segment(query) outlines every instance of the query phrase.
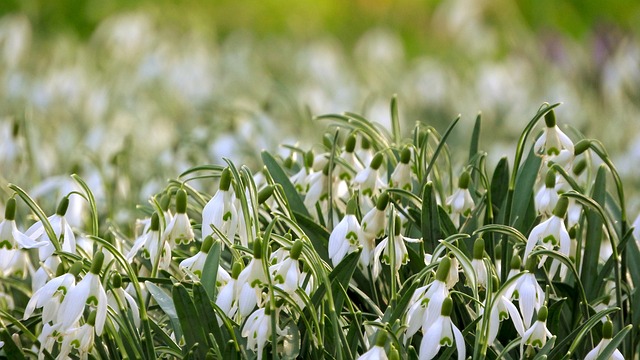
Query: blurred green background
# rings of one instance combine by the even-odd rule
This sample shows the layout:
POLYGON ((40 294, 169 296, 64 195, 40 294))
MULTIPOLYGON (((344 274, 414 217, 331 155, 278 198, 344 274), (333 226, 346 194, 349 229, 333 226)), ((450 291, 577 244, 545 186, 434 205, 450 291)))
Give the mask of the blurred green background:
POLYGON ((503 156, 511 156, 521 129, 542 102, 564 102, 558 110, 558 121, 574 140, 584 135, 601 139, 613 154, 628 183, 640 187, 640 168, 628 165, 640 162, 640 23, 640 1, 464 0, 438 1, 397 0, 317 1, 171 1, 5 0, 0 2, 0 146, 3 183, 14 182, 30 189, 41 190, 48 180, 74 172, 93 180, 113 205, 125 201, 131 208, 191 165, 221 162, 225 156, 257 168, 256 155, 261 148, 276 149, 283 143, 310 147, 319 142, 316 130, 325 126, 312 120, 313 116, 332 112, 355 111, 383 124, 389 123, 389 99, 398 93, 403 128, 407 134, 416 121, 423 121, 442 131, 459 112, 463 117, 449 145, 465 147, 477 112, 483 112, 483 149, 489 153, 490 166, 503 156))

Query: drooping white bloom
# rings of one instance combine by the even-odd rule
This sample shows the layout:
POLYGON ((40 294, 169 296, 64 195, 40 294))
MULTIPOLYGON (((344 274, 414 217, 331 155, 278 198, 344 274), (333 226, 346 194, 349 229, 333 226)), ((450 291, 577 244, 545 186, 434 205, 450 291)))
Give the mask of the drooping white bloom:
POLYGON ((73 349, 77 350, 80 359, 84 360, 88 359, 88 355, 92 348, 94 343, 94 324, 91 320, 91 317, 95 318, 96 316, 94 311, 90 316, 90 320, 81 326, 65 331, 62 337, 62 343, 60 348, 60 352, 58 356, 59 359, 63 359, 67 358, 73 349))
POLYGON ((24 311, 23 319, 29 318, 37 308, 43 308, 42 319, 42 323, 55 322, 58 314, 59 307, 65 296, 70 290, 74 288, 76 282, 75 278, 79 273, 82 268, 82 263, 76 263, 70 268, 68 272, 52 279, 33 293, 24 311))
POLYGON ((459 226, 459 219, 460 215, 467 216, 470 214, 475 205, 474 201, 468 188, 470 180, 470 176, 468 172, 464 171, 461 175, 458 183, 458 187, 451 196, 448 197, 445 204, 451 208, 451 218, 455 226, 459 226))
POLYGON ((355 214, 355 200, 351 199, 349 202, 347 209, 347 213, 330 234, 328 246, 328 254, 335 268, 347 254, 356 250, 360 242, 361 232, 361 227, 355 214))
POLYGON ((261 308, 252 313, 247 319, 242 329, 241 335, 247 339, 247 348, 252 350, 256 353, 258 360, 262 359, 263 348, 270 339, 272 326, 271 325, 271 311, 268 303, 264 308, 261 308))
POLYGON ((358 173, 364 169, 363 165, 357 157, 354 151, 356 144, 356 134, 351 134, 345 142, 345 147, 344 151, 339 156, 346 166, 339 164, 339 171, 338 176, 343 180, 350 181, 354 172, 358 173))
POLYGON ((261 241, 257 238, 254 242, 254 252, 253 257, 245 269, 243 269, 238 276, 237 286, 240 289, 237 289, 238 307, 240 315, 247 316, 253 310, 260 299, 261 288, 267 281, 267 277, 263 268, 261 255, 261 241))
POLYGON ((560 155, 562 150, 566 150, 569 154, 573 155, 574 151, 574 146, 572 141, 558 128, 553 110, 550 110, 545 116, 545 120, 546 126, 542 135, 534 144, 534 149, 535 153, 554 161, 553 157, 560 155))
POLYGON ((47 245, 47 242, 37 242, 32 239, 18 230, 15 220, 16 202, 15 198, 10 198, 7 202, 5 210, 5 216, 4 220, 0 222, 0 248, 5 248, 9 250, 26 248, 27 249, 39 247, 47 245))
POLYGON ((483 260, 484 256, 484 241, 482 238, 478 238, 474 243, 473 256, 471 263, 476 276, 477 286, 479 287, 486 288, 487 286, 488 274, 487 269, 483 260))
POLYGON ((53 347, 60 336, 61 338, 61 334, 59 331, 61 323, 56 324, 44 323, 41 333, 38 336, 38 340, 40 344, 38 355, 38 360, 41 360, 45 358, 44 350, 45 350, 51 354, 53 347))
POLYGON ((167 241, 163 241, 159 229, 159 218, 157 213, 154 213, 151 218, 151 224, 148 232, 137 238, 132 247, 126 256, 127 260, 131 261, 140 250, 142 250, 143 257, 150 259, 153 266, 158 266, 159 268, 166 269, 171 260, 171 249, 167 241))
MULTIPOLYGON (((415 243, 419 243, 423 239, 415 239, 404 236, 400 233, 401 227, 400 219, 397 217, 395 224, 395 234, 393 238, 394 269, 397 273, 401 266, 407 263, 409 259, 407 248, 404 242, 415 243)), ((380 241, 380 243, 375 247, 374 254, 374 262, 372 270, 374 278, 380 273, 381 261, 391 266, 391 253, 389 245, 389 236, 380 241)))
POLYGON ((303 244, 301 240, 297 240, 292 247, 289 253, 289 256, 283 260, 269 267, 269 271, 272 277, 275 287, 277 287, 289 294, 293 294, 299 286, 301 280, 301 272, 299 268, 298 262, 302 249, 303 244))
MULTIPOLYGON (((61 239, 61 246, 63 251, 75 254, 76 252, 76 245, 75 236, 70 226, 67 222, 65 216, 69 203, 68 197, 64 197, 61 201, 55 214, 48 218, 50 224, 57 239, 61 239)), ((41 221, 38 221, 29 228, 25 233, 29 237, 37 242, 45 242, 44 246, 39 247, 39 255, 40 261, 44 261, 55 252, 55 247, 49 238, 41 221)))
MULTIPOLYGON (((613 326, 611 321, 607 320, 603 325, 603 331, 602 329, 603 336, 600 342, 585 356, 585 360, 594 360, 598 358, 598 357, 609 344, 611 341, 613 333, 613 326)), ((610 360, 624 360, 624 358, 620 351, 617 349, 607 358, 610 360)))
MULTIPOLYGON (((539 310, 544 302, 545 296, 544 292, 536 280, 535 275, 529 271, 517 279, 512 287, 506 291, 505 296, 508 299, 519 301, 519 307, 522 318, 526 328, 529 328, 533 317, 534 310, 539 310)), ((535 268, 535 263, 531 262, 527 262, 527 269, 535 268)))
MULTIPOLYGON (((218 291, 215 303, 227 317, 232 318, 236 313, 238 306, 239 287, 237 283, 237 279, 241 271, 241 264, 238 262, 233 264, 231 276, 227 272, 228 279, 221 279, 218 275, 218 291)), ((221 323, 220 318, 217 323, 221 323)), ((220 268, 219 269, 218 274, 220 274, 220 268)))
POLYGON ((390 186, 396 188, 405 189, 403 190, 411 191, 412 186, 411 169, 410 161, 411 159, 411 151, 409 147, 405 147, 402 151, 400 156, 400 160, 396 166, 390 178, 390 186))
POLYGON ((435 357, 442 346, 452 347, 455 338, 455 340, 458 356, 458 360, 464 360, 466 355, 465 343, 461 332, 452 322, 450 316, 453 305, 450 297, 446 297, 443 302, 439 316, 437 316, 424 333, 420 348, 419 360, 429 360, 435 357))
POLYGON ((139 307, 134 297, 123 289, 120 274, 116 273, 115 274, 112 280, 112 288, 107 294, 107 303, 109 307, 116 311, 118 311, 124 316, 126 316, 127 309, 127 305, 131 312, 134 324, 138 328, 140 328, 141 322, 139 307))
POLYGON ((386 331, 382 330, 378 330, 376 338, 376 344, 372 347, 366 352, 358 357, 357 360, 387 360, 388 358, 384 348, 386 341, 387 336, 386 331))
POLYGON ((363 234, 372 239, 375 239, 383 236, 387 223, 387 214, 386 210, 389 203, 389 195, 385 192, 384 192, 377 197, 376 206, 365 214, 362 219, 362 230, 363 234))
POLYGON ((547 216, 551 215, 559 199, 559 196, 555 188, 556 182, 556 178, 555 171, 549 170, 546 175, 545 182, 537 193, 535 197, 535 204, 536 210, 539 214, 547 216))
POLYGON ((32 273, 31 285, 32 291, 36 291, 42 287, 52 278, 52 274, 55 274, 56 271, 61 262, 60 258, 56 255, 53 255, 43 262, 39 268, 32 273))
POLYGON ((179 264, 179 268, 188 270, 191 274, 192 273, 199 278, 202 278, 202 273, 206 259, 211 248, 213 244, 213 239, 211 236, 207 236, 204 240, 199 252, 193 256, 185 259, 179 264))
POLYGON ((165 238, 171 245, 184 243, 185 245, 194 239, 194 233, 191 226, 189 218, 186 213, 187 203, 187 195, 185 189, 179 189, 176 194, 176 214, 167 225, 164 234, 165 238))
POLYGON ((490 313, 489 318, 489 333, 486 341, 491 345, 496 338, 498 333, 500 322, 507 319, 511 318, 512 321, 516 330, 520 336, 524 336, 524 325, 516 307, 511 301, 504 296, 501 296, 495 300, 495 304, 490 313))
MULTIPOLYGON (((525 262, 537 243, 541 243, 547 250, 552 250, 556 247, 559 247, 559 252, 568 257, 570 254, 571 240, 564 223, 564 217, 567 211, 568 199, 563 196, 558 202, 551 217, 538 225, 532 230, 528 238, 524 256, 525 262)), ((561 263, 559 261, 554 259, 550 268, 549 275, 552 279, 561 263)), ((561 277, 565 276, 567 269, 563 264, 560 273, 561 277)), ((542 256, 539 267, 543 265, 547 256, 542 256)))
POLYGON ((328 169, 328 165, 323 170, 319 172, 315 172, 309 175, 307 182, 308 186, 308 190, 305 197, 304 202, 305 206, 311 213, 315 213, 315 209, 316 203, 322 199, 327 193, 328 169))
POLYGON ((61 329, 70 329, 81 317, 85 308, 85 303, 96 309, 95 329, 97 334, 101 336, 107 313, 107 295, 100 281, 99 273, 101 269, 104 258, 103 252, 98 252, 94 258, 91 269, 77 285, 68 291, 60 306, 57 322, 61 324, 61 329))
POLYGON ((382 153, 377 153, 371 161, 368 167, 358 172, 353 180, 353 184, 363 195, 371 197, 376 195, 380 189, 384 188, 384 184, 380 178, 379 172, 383 159, 382 153))
POLYGON ((211 235, 216 239, 212 226, 218 229, 221 233, 225 235, 229 241, 233 243, 238 226, 238 212, 236 209, 233 193, 230 189, 231 185, 231 171, 227 168, 222 172, 219 189, 203 209, 202 214, 202 238, 211 235))
POLYGON ((451 260, 448 256, 444 256, 441 260, 436 275, 436 279, 428 285, 416 289, 410 301, 411 305, 407 313, 407 325, 406 336, 409 337, 416 333, 421 328, 424 333, 434 322, 441 313, 443 301, 448 297, 449 293, 445 282, 449 272, 451 264, 451 260))
POLYGON ((547 339, 553 336, 549 331, 546 326, 546 320, 548 315, 548 311, 546 306, 542 306, 538 311, 537 319, 535 323, 522 335, 521 346, 521 353, 523 353, 523 349, 524 345, 530 345, 536 348, 542 348, 545 344, 547 339))

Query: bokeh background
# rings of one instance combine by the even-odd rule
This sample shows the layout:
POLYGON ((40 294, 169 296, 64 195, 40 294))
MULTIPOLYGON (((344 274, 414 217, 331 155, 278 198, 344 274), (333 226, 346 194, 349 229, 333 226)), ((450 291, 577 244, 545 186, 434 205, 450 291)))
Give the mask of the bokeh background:
POLYGON ((173 1, 5 0, 0 2, 0 172, 4 199, 11 195, 5 184, 13 182, 55 206, 56 194, 72 188, 68 174, 78 172, 112 208, 133 208, 189 166, 221 162, 225 156, 259 169, 256 156, 261 148, 277 150, 280 144, 299 144, 305 148, 320 141, 317 130, 327 125, 313 120, 316 115, 347 111, 357 112, 384 124, 389 122, 389 101, 397 93, 404 130, 408 132, 416 121, 423 121, 442 131, 460 112, 462 119, 449 145, 465 147, 477 112, 482 111, 484 132, 481 146, 493 160, 512 153, 519 133, 542 102, 564 102, 556 113, 560 123, 571 126, 567 133, 576 139, 578 132, 604 141, 629 186, 636 189, 640 184, 640 1, 614 0, 595 2, 544 0, 463 0, 441 1, 410 0, 304 1, 264 0, 173 1))

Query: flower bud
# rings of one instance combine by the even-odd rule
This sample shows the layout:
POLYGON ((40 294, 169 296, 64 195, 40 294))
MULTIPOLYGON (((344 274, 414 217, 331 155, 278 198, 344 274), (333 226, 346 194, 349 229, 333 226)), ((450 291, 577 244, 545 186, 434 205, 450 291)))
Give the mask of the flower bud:
POLYGON ((378 170, 380 167, 384 159, 382 153, 377 153, 373 158, 371 161, 370 166, 371 169, 378 170))
POLYGON ((367 150, 371 148, 371 144, 369 140, 366 136, 363 136, 361 139, 361 148, 365 150, 367 150))
POLYGON ((376 337, 376 346, 383 347, 384 347, 385 343, 386 343, 387 337, 386 331, 382 329, 380 329, 377 334, 376 337))
POLYGON ((436 273, 436 280, 443 282, 446 282, 449 272, 451 264, 451 261, 448 256, 444 256, 441 260, 436 273))
POLYGON ((168 211, 170 204, 171 199, 171 195, 168 193, 166 193, 161 196, 159 203, 161 210, 164 212, 168 211))
POLYGON ((537 320, 543 322, 545 322, 547 319, 548 315, 548 311, 547 306, 543 305, 538 312, 537 316, 537 320))
POLYGON ((261 259, 262 255, 262 245, 260 237, 258 237, 254 240, 253 247, 253 257, 256 259, 261 259))
POLYGON ((153 231, 159 231, 159 217, 157 213, 155 211, 152 215, 151 220, 150 230, 153 231))
POLYGON ((74 275, 74 276, 78 276, 82 270, 83 269, 83 265, 81 261, 77 261, 69 268, 68 273, 74 275))
POLYGON ((357 206, 357 200, 355 194, 354 196, 350 198, 347 204, 346 214, 349 215, 354 215, 356 214, 357 206))
POLYGON ((587 163, 586 159, 583 158, 575 164, 573 166, 572 170, 573 174, 577 176, 581 175, 586 168, 587 167, 587 163))
POLYGON ((182 214, 186 213, 187 205, 187 194, 185 190, 183 189, 179 189, 176 194, 176 212, 180 214, 182 214))
POLYGON ((568 204, 568 199, 565 197, 560 197, 554 209, 553 214, 554 215, 560 218, 564 218, 567 212, 568 204))
POLYGON ((441 313, 442 316, 450 316, 452 311, 453 303, 451 297, 450 298, 449 296, 445 298, 442 304, 441 313))
POLYGON ((314 154, 312 150, 308 150, 304 155, 304 166, 307 168, 311 168, 313 165, 314 158, 314 154))
POLYGON ((231 172, 229 168, 225 168, 222 172, 221 175, 219 189, 223 191, 228 191, 230 187, 231 183, 231 172))
POLYGON ((355 149, 356 143, 356 136, 353 132, 346 140, 345 145, 345 152, 349 153, 353 153, 355 149))
POLYGON ((214 241, 211 235, 207 235, 204 240, 201 248, 200 251, 208 254, 214 242, 214 241))
POLYGON ((242 262, 238 261, 235 261, 232 267, 232 271, 231 275, 233 279, 237 279, 243 268, 243 266, 242 262))
POLYGON ((116 272, 117 273, 114 273, 111 280, 112 282, 112 287, 115 289, 121 288, 122 286, 122 278, 120 274, 116 272))
POLYGON ((611 321, 607 319, 608 320, 604 322, 602 328, 602 335, 604 339, 611 339, 613 334, 613 326, 611 321))
POLYGON ((550 169, 549 169, 546 174, 545 181, 545 187, 548 188, 555 188, 556 182, 556 175, 554 170, 550 169))
POLYGON ((482 238, 477 238, 474 244, 473 251, 473 259, 483 259, 485 246, 484 241, 482 238))
POLYGON ((574 145, 574 155, 576 156, 581 154, 589 149, 591 145, 591 140, 589 139, 583 139, 579 141, 574 145))
POLYGON ((262 204, 269 199, 272 195, 274 191, 274 186, 270 185, 268 185, 258 192, 258 204, 262 204))
POLYGON ((387 208, 389 201, 389 196, 387 192, 386 191, 379 195, 379 196, 376 203, 376 208, 381 211, 383 211, 387 208))
POLYGON ((550 110, 544 115, 545 121, 546 126, 549 128, 555 127, 556 125, 556 119, 555 114, 553 110, 550 110))
POLYGON ((510 269, 516 270, 520 270, 521 265, 522 261, 521 257, 517 254, 515 254, 512 258, 510 264, 510 269))
POLYGON ((98 275, 102 267, 104 260, 104 254, 100 251, 94 255, 93 263, 92 261, 91 271, 92 273, 98 275))
POLYGON ((468 172, 466 171, 464 171, 461 175, 458 182, 458 187, 461 189, 468 189, 469 184, 470 180, 470 176, 468 172))
POLYGON ((407 146, 402 149, 400 156, 400 160, 402 163, 407 164, 410 162, 411 158, 411 151, 410 147, 407 146))
POLYGON ((299 239, 295 241, 290 250, 290 258, 294 260, 298 260, 301 254, 303 244, 302 240, 299 239))
POLYGON ((60 216, 64 216, 66 213, 69 205, 69 201, 68 197, 64 196, 61 200, 56 211, 56 214, 60 216))
POLYGON ((11 197, 7 202, 5 210, 5 219, 9 221, 11 221, 15 220, 16 206, 16 202, 15 198, 11 197))

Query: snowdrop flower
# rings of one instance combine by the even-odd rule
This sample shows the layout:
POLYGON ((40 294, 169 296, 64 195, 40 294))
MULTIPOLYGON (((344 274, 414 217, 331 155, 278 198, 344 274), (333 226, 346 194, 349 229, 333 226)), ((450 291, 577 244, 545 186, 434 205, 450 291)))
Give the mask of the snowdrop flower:
POLYGON ((240 315, 247 316, 254 308, 258 302, 263 284, 267 283, 267 278, 262 265, 262 247, 260 238, 256 238, 253 245, 253 257, 247 266, 239 275, 237 283, 240 287, 238 295, 238 305, 240 315))
POLYGON ((357 154, 359 159, 361 159, 362 163, 365 164, 370 163, 374 156, 373 153, 370 140, 364 135, 361 138, 359 147, 356 151, 357 154))
POLYGON ((464 171, 460 177, 458 184, 458 188, 446 201, 446 205, 451 208, 451 218, 455 226, 459 226, 459 219, 460 215, 469 216, 475 204, 468 188, 470 180, 470 176, 468 172, 464 171))
POLYGON ((378 153, 372 159, 368 167, 358 172, 353 181, 353 184, 355 188, 360 190, 363 195, 371 197, 375 195, 378 191, 384 187, 384 185, 381 180, 378 173, 384 159, 382 154, 378 153))
POLYGON ((241 335, 247 339, 247 348, 255 352, 257 356, 258 360, 262 359, 262 355, 265 344, 271 339, 271 310, 268 302, 265 307, 257 310, 248 317, 242 329, 241 335))
MULTIPOLYGON (((595 360, 608 345, 611 341, 613 334, 613 326, 611 321, 607 320, 603 325, 602 330, 602 338, 598 345, 593 349, 586 355, 585 360, 595 360)), ((624 358, 620 351, 617 349, 607 358, 610 360, 624 360, 624 358)))
POLYGON ((329 164, 327 164, 322 171, 313 173, 309 175, 307 182, 308 186, 308 190, 305 197, 304 202, 305 206, 311 213, 315 213, 315 207, 317 202, 327 195, 327 186, 329 170, 329 164))
POLYGON ((193 274, 199 278, 202 278, 202 273, 207 256, 214 242, 213 238, 209 234, 204 240, 200 250, 197 254, 184 260, 179 264, 179 268, 186 270, 193 274))
POLYGON ((573 158, 574 150, 574 146, 572 141, 560 130, 556 124, 555 112, 552 110, 545 114, 545 122, 546 126, 542 135, 534 144, 534 149, 535 153, 550 161, 556 161, 556 158, 562 153, 563 157, 560 158, 561 162, 566 162, 566 156, 569 155, 573 158), (562 150, 567 150, 563 154, 562 150))
MULTIPOLYGON (((532 230, 528 238, 524 255, 524 259, 527 259, 536 245, 541 242, 544 247, 549 250, 553 250, 555 247, 559 247, 559 252, 568 257, 570 254, 571 240, 564 223, 564 218, 566 214, 568 205, 568 199, 562 196, 558 201, 551 217, 538 225, 532 230)), ((550 278, 553 278, 558 268, 561 264, 559 261, 554 259, 552 262, 549 273, 550 278)), ((560 271, 560 275, 564 278, 567 268, 563 265, 560 271)), ((540 263, 540 268, 544 263, 547 256, 542 256, 540 263)))
POLYGON ((423 332, 433 325, 435 320, 440 316, 444 300, 448 297, 449 293, 446 285, 446 281, 451 265, 451 261, 448 256, 444 256, 441 260, 436 275, 436 279, 428 285, 416 289, 410 301, 411 305, 407 313, 407 325, 406 336, 409 337, 416 333, 421 327, 423 332))
POLYGON ((107 295, 107 303, 109 307, 120 312, 121 316, 126 316, 127 310, 126 304, 130 308, 134 324, 137 328, 140 328, 141 322, 139 308, 137 303, 133 296, 124 290, 122 286, 122 280, 120 274, 115 273, 112 278, 112 289, 107 295))
POLYGON ((303 165, 299 171, 290 178, 291 183, 293 184, 299 194, 306 194, 309 189, 309 185, 308 181, 309 177, 313 172, 312 168, 314 156, 312 151, 309 151, 303 155, 303 165))
POLYGON ((410 162, 411 158, 411 150, 408 146, 402 149, 400 156, 400 160, 396 166, 390 178, 390 186, 396 188, 405 189, 403 190, 411 191, 412 187, 411 168, 410 162))
POLYGON ((95 328, 98 335, 102 334, 103 329, 107 313, 107 298, 106 293, 101 283, 99 274, 103 264, 104 256, 103 252, 98 252, 94 257, 90 272, 74 287, 68 291, 60 306, 57 322, 62 324, 62 329, 70 329, 82 316, 86 304, 96 308, 96 317, 95 328))
POLYGON ((32 273, 32 277, 31 282, 32 291, 36 291, 45 285, 51 278, 51 274, 55 274, 61 262, 60 258, 56 255, 52 255, 44 261, 41 265, 36 271, 32 273))
POLYGON ((340 222, 333 230, 330 235, 328 246, 328 254, 334 267, 338 265, 348 253, 355 251, 360 242, 361 232, 361 228, 359 223, 355 214, 356 210, 356 204, 354 199, 350 199, 348 204, 346 214, 340 222))
POLYGON ((534 310, 539 311, 545 299, 545 295, 543 290, 538 283, 533 272, 535 269, 535 259, 529 259, 526 265, 526 269, 528 272, 518 278, 510 289, 509 288, 505 294, 505 298, 513 300, 517 299, 519 302, 519 307, 522 318, 526 328, 529 328, 533 317, 534 310))
POLYGON ((151 224, 148 232, 140 236, 136 241, 126 256, 127 260, 131 261, 141 249, 143 252, 143 257, 150 259, 153 266, 158 265, 159 268, 166 268, 171 259, 171 250, 169 244, 162 240, 159 229, 159 217, 157 213, 154 213, 151 218, 151 224))
MULTIPOLYGON (((33 313, 35 309, 42 308, 42 323, 56 322, 59 308, 63 300, 70 290, 74 288, 76 283, 76 277, 82 269, 82 262, 76 262, 71 267, 67 273, 58 276, 51 280, 34 292, 25 309, 23 319, 28 319, 33 313)), ((58 270, 62 270, 62 265, 59 265, 58 270)))
POLYGON ((73 349, 78 351, 79 358, 84 360, 88 358, 88 355, 92 348, 94 343, 94 328, 96 323, 97 317, 96 311, 92 311, 89 316, 87 322, 81 326, 66 331, 62 337, 63 339, 58 358, 61 359, 67 358, 73 349))
POLYGON ((5 248, 9 250, 26 248, 27 249, 39 247, 47 245, 47 242, 37 242, 35 241, 18 230, 15 220, 16 206, 16 202, 15 198, 10 198, 7 202, 5 210, 5 218, 0 224, 0 248, 5 248))
POLYGON ((510 263, 510 267, 509 271, 507 275, 507 279, 510 279, 521 272, 522 258, 516 253, 514 253, 511 259, 510 263))
POLYGON ((221 174, 219 189, 203 209, 202 214, 202 236, 203 238, 209 235, 215 236, 212 226, 218 229, 221 233, 225 235, 229 241, 233 243, 238 226, 238 212, 234 204, 233 198, 233 194, 230 189, 231 185, 231 171, 226 167, 221 174))
MULTIPOLYGON (((76 252, 76 247, 75 236, 70 226, 65 219, 65 215, 69 205, 69 201, 68 197, 63 197, 56 211, 56 213, 48 218, 56 237, 61 240, 61 246, 63 251, 75 254, 76 252)), ((38 221, 29 228, 25 234, 37 242, 45 242, 44 246, 39 247, 39 255, 40 261, 44 261, 53 254, 56 249, 46 233, 43 225, 41 221, 38 221)))
MULTIPOLYGON (((409 260, 408 252, 406 247, 405 242, 416 243, 420 242, 422 239, 414 239, 401 235, 401 222, 398 216, 395 221, 394 242, 393 240, 394 253, 394 270, 397 272, 402 265, 406 264, 409 260)), ((391 266, 391 255, 388 244, 389 244, 389 236, 381 241, 375 248, 374 253, 374 263, 372 271, 375 278, 379 273, 381 264, 379 259, 386 264, 391 266)))
POLYGON ((496 246, 494 250, 494 263, 496 272, 500 277, 502 266, 502 241, 500 241, 496 246))
POLYGON ((559 196, 555 188, 556 184, 556 175, 554 170, 550 169, 547 172, 545 179, 545 183, 538 192, 535 197, 535 204, 536 210, 539 214, 547 216, 551 215, 559 199, 559 196))
POLYGON ((366 352, 357 358, 357 360, 387 360, 388 358, 384 348, 386 341, 387 333, 383 330, 379 330, 376 339, 376 344, 372 347, 366 352))
POLYGON ((453 305, 451 298, 447 296, 443 301, 439 316, 436 317, 431 325, 424 334, 423 338, 421 342, 419 360, 429 360, 435 357, 440 349, 443 345, 451 347, 455 339, 458 356, 458 360, 464 360, 466 355, 465 343, 461 332, 452 322, 450 316, 452 311, 453 305))
POLYGON ((299 286, 301 279, 301 274, 298 263, 301 253, 303 244, 301 240, 296 240, 292 246, 288 257, 282 261, 270 266, 269 271, 271 274, 274 282, 274 286, 279 288, 289 294, 293 294, 299 286))
POLYGON ((486 288, 487 284, 488 275, 487 274, 487 269, 483 260, 485 247, 483 238, 477 238, 475 241, 473 251, 473 260, 470 262, 473 268, 476 275, 477 285, 482 288, 486 288))
POLYGON ((61 333, 59 332, 60 324, 55 324, 45 323, 40 334, 38 336, 38 340, 41 345, 38 354, 38 360, 43 360, 45 357, 44 351, 46 350, 49 353, 51 353, 56 342, 57 339, 61 337, 61 333))
POLYGON ((375 239, 383 236, 387 225, 387 209, 389 202, 389 197, 386 191, 379 195, 375 207, 365 214, 362 220, 361 236, 359 237, 362 250, 360 258, 360 266, 364 268, 368 267, 371 262, 375 262, 375 239))
POLYGON ((530 345, 536 348, 540 349, 545 345, 547 338, 554 336, 549 332, 546 326, 546 322, 548 314, 548 310, 546 306, 542 306, 538 311, 537 317, 537 321, 522 335, 521 348, 521 354, 523 353, 523 349, 524 345, 530 345))
MULTIPOLYGON (((236 313, 238 306, 238 296, 239 294, 237 280, 242 269, 242 264, 239 262, 235 262, 232 268, 232 273, 229 279, 220 286, 216 299, 215 303, 227 317, 232 318, 236 313)), ((217 323, 221 324, 220 318, 217 323)))
POLYGON ((520 336, 524 335, 524 326, 518 310, 513 303, 498 291, 499 289, 498 277, 492 276, 493 285, 492 290, 495 296, 497 296, 494 301, 489 316, 489 330, 486 343, 491 344, 495 341, 498 333, 500 322, 507 319, 511 318, 514 326, 520 336))
POLYGON ((166 241, 172 245, 176 243, 179 244, 183 243, 186 244, 190 243, 194 238, 194 233, 191 227, 190 220, 186 213, 187 205, 187 195, 185 189, 179 189, 176 194, 176 214, 167 225, 164 234, 166 241))

